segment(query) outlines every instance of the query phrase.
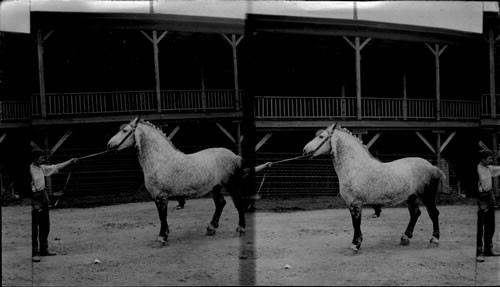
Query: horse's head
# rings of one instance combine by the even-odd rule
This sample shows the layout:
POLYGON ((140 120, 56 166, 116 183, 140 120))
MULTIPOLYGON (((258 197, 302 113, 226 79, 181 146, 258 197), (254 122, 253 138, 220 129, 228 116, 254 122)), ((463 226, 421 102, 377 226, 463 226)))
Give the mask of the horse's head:
POLYGON ((337 122, 326 129, 317 131, 315 138, 306 144, 303 150, 303 154, 311 157, 315 157, 324 154, 331 153, 333 146, 332 148, 332 143, 331 139, 337 126, 337 122))
POLYGON ((117 151, 127 148, 133 147, 135 144, 135 140, 134 133, 141 117, 137 117, 128 124, 124 124, 120 127, 120 131, 111 138, 108 142, 107 147, 109 151, 114 149, 117 151))

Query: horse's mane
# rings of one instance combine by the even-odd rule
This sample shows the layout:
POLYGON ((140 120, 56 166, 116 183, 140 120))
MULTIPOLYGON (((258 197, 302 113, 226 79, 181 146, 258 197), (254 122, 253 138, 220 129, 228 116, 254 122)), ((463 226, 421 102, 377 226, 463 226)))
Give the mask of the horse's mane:
POLYGON ((152 123, 148 121, 142 120, 141 118, 140 123, 150 127, 154 129, 156 131, 161 135, 162 135, 165 140, 176 150, 180 152, 182 152, 181 151, 177 149, 170 139, 166 135, 161 128, 158 127, 152 123))
POLYGON ((355 135, 349 130, 343 127, 339 126, 338 126, 335 128, 346 133, 354 138, 356 142, 360 144, 372 159, 379 160, 372 155, 368 148, 362 141, 359 137, 355 135))

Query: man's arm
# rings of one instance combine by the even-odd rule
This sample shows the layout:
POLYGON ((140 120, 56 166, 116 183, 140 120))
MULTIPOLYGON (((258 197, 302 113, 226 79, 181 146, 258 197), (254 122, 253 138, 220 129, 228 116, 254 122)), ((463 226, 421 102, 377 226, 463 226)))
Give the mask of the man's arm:
POLYGON ((69 160, 58 164, 50 165, 41 165, 43 171, 45 176, 49 176, 56 173, 60 170, 71 164, 76 162, 78 160, 75 158, 73 158, 69 160))
POLYGON ((490 170, 492 177, 496 177, 500 175, 500 166, 488 165, 488 167, 490 170))

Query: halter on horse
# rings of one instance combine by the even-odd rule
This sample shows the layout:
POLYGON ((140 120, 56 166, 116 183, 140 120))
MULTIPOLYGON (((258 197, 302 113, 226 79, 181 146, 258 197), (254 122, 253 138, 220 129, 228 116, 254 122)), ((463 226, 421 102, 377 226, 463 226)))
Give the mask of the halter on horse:
POLYGON ((385 163, 379 161, 372 157, 368 150, 360 141, 347 130, 339 127, 335 124, 326 129, 319 131, 316 137, 304 146, 303 154, 313 157, 328 153, 332 156, 333 164, 339 180, 340 194, 350 210, 354 232, 351 248, 355 253, 359 250, 362 241, 361 222, 362 205, 396 205, 406 200, 411 219, 401 238, 401 245, 407 245, 412 237, 416 222, 421 213, 416 201, 418 196, 425 205, 433 224, 433 233, 430 242, 437 245, 439 241, 439 212, 436 207, 435 199, 437 194, 439 181, 444 175, 440 169, 430 164, 427 160, 416 157, 409 157, 385 163))
POLYGON ((214 200, 216 209, 212 219, 207 229, 207 235, 214 235, 218 226, 220 217, 226 202, 221 192, 224 187, 230 195, 239 213, 238 232, 243 233, 245 228, 244 207, 238 186, 242 171, 242 158, 226 148, 211 148, 190 154, 185 154, 175 148, 162 131, 150 123, 136 118, 126 125, 122 126, 119 132, 108 141, 108 149, 120 150, 133 147, 137 148, 137 156, 144 174, 145 186, 155 202, 160 217, 161 225, 158 241, 165 243, 169 232, 167 220, 167 210, 168 198, 173 196, 194 197, 200 197, 211 191, 214 200))

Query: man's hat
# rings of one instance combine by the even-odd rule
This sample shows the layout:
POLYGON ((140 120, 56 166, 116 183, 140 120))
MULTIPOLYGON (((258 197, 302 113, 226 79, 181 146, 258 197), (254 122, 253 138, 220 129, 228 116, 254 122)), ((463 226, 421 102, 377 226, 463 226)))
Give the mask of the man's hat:
POLYGON ((33 149, 31 152, 31 157, 33 160, 37 159, 41 156, 45 155, 45 152, 43 150, 39 149, 33 149))

